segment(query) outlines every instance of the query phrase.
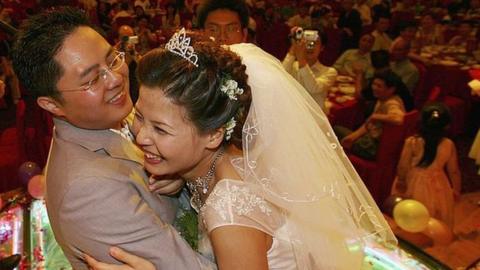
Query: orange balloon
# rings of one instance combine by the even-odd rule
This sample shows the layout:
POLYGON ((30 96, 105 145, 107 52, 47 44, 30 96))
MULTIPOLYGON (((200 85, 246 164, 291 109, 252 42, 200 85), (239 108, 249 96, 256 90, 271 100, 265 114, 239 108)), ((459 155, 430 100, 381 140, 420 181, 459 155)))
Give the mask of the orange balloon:
POLYGON ((45 177, 42 175, 35 175, 29 180, 28 185, 28 191, 31 196, 36 199, 41 199, 44 197, 45 191, 45 177))
POLYGON ((422 233, 426 235, 432 239, 434 244, 438 246, 447 245, 452 242, 453 238, 453 234, 450 228, 443 222, 434 218, 430 218, 428 222, 427 227, 422 233))

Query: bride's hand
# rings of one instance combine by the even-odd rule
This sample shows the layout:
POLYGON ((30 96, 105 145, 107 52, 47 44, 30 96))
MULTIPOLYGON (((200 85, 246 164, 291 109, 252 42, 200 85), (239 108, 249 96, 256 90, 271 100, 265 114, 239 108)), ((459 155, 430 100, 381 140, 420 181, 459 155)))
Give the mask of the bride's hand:
POLYGON ((86 260, 91 269, 96 270, 156 270, 155 266, 150 262, 143 258, 136 256, 121 249, 113 246, 110 250, 110 255, 120 261, 126 264, 122 265, 110 264, 100 262, 89 256, 85 255, 86 260))

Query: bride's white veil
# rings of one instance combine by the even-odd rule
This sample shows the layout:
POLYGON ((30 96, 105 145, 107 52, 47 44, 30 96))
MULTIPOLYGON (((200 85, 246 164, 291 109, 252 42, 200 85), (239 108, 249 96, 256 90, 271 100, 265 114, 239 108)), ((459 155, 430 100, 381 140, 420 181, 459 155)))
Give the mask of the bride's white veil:
POLYGON ((285 71, 279 61, 252 44, 229 45, 230 50, 238 54, 247 68, 248 82, 252 90, 252 103, 243 129, 244 173, 244 180, 280 209, 287 221, 288 236, 293 242, 298 269, 359 269, 363 259, 363 243, 368 240, 395 242, 395 238, 384 218, 361 180, 343 151, 324 113, 303 87, 285 71))

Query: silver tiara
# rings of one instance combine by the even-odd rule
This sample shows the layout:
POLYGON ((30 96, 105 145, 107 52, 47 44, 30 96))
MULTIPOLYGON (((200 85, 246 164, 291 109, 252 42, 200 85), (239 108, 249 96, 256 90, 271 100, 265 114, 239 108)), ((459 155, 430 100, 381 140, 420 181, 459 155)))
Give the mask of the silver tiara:
POLYGON ((175 33, 164 47, 171 52, 180 56, 190 62, 198 68, 197 60, 198 62, 198 57, 194 50, 192 46, 190 46, 191 38, 186 36, 186 32, 184 28, 175 33))

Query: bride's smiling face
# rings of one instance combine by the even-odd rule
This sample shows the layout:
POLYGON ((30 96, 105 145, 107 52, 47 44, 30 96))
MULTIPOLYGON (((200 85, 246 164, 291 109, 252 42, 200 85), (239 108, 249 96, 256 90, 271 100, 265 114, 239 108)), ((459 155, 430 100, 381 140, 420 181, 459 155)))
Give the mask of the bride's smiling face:
POLYGON ((145 160, 144 165, 146 170, 155 175, 165 175, 178 174, 182 176, 188 175, 205 155, 205 149, 208 143, 209 134, 200 134, 195 126, 188 118, 185 108, 176 104, 163 93, 160 89, 141 86, 139 98, 135 106, 136 110, 132 130, 136 137, 136 142, 143 151, 145 160))

